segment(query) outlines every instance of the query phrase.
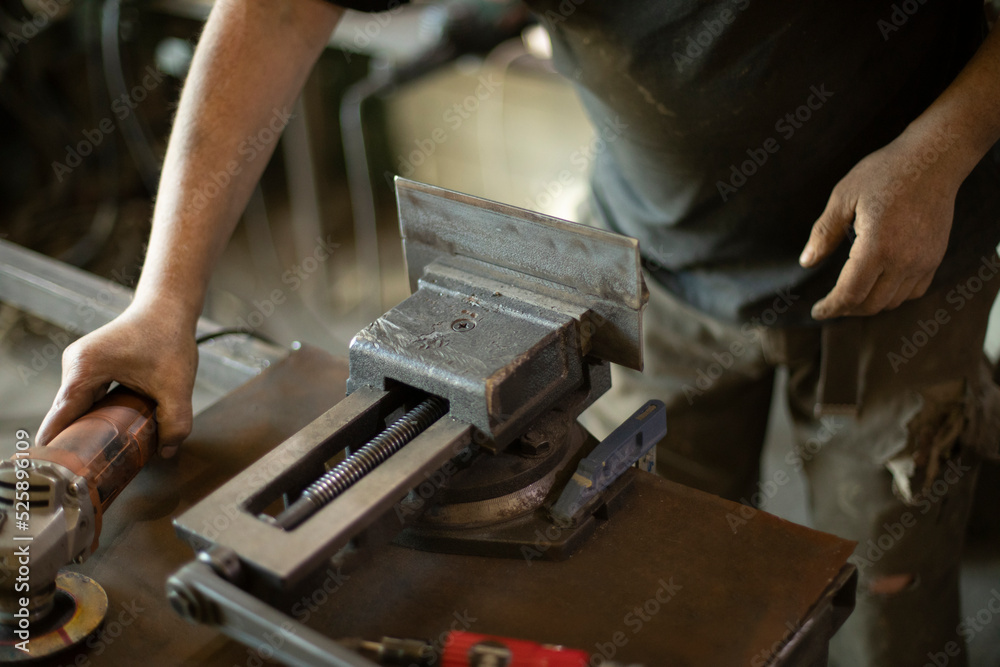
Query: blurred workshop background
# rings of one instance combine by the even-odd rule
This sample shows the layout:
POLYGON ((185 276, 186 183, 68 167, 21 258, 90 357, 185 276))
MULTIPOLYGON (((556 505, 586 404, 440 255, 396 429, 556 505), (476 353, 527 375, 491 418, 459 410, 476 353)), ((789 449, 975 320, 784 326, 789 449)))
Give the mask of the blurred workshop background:
MULTIPOLYGON (((396 175, 574 220, 586 198, 589 163, 601 148, 573 90, 552 68, 548 36, 519 3, 502 0, 455 0, 430 4, 416 2, 379 15, 347 14, 318 64, 212 280, 204 316, 226 328, 244 329, 285 349, 301 340, 342 356, 353 334, 408 294, 394 207, 392 177, 396 175)), ((159 170, 178 96, 210 3, 184 0, 0 0, 0 238, 127 287, 134 287, 141 266, 159 170)), ((7 454, 9 435, 21 427, 34 434, 59 385, 59 355, 67 343, 99 320, 80 307, 76 324, 67 331, 0 300, 0 453, 7 454)), ((972 525, 964 582, 966 609, 974 615, 1000 586, 1000 560, 995 545, 999 533, 1000 475, 994 466, 981 484, 980 509, 972 525)), ((805 522, 805 502, 797 472, 783 462, 791 443, 787 418, 772 421, 765 478, 782 468, 794 478, 794 491, 780 493, 764 509, 796 521, 805 522)), ((1000 623, 994 623, 969 643, 975 665, 1000 665, 1000 623)), ((210 404, 224 389, 198 384, 195 410, 210 404)), ((987 349, 995 362, 1000 346, 996 308, 987 349)), ((774 409, 784 416, 783 400, 774 409)))

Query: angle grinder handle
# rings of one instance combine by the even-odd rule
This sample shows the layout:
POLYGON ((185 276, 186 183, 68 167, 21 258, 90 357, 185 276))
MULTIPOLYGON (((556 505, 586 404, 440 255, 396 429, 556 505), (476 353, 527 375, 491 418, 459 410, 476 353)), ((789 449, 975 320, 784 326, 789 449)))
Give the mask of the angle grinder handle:
POLYGON ((118 386, 94 405, 92 409, 67 427, 46 446, 30 448, 28 458, 50 461, 63 466, 86 479, 90 496, 99 517, 153 456, 157 448, 157 430, 155 418, 156 402, 123 386, 118 386))

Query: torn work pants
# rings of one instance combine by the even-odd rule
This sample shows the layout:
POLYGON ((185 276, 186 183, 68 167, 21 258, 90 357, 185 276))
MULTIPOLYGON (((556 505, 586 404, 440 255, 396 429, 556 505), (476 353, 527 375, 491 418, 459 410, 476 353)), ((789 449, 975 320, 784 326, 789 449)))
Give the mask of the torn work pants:
MULTIPOLYGON (((982 351, 988 314, 1000 283, 991 252, 959 283, 873 317, 843 319, 818 327, 773 329, 763 326, 772 315, 737 326, 719 322, 678 301, 654 282, 644 320, 645 373, 614 368, 613 389, 589 411, 587 424, 601 437, 649 398, 660 398, 668 405, 668 434, 657 450, 659 473, 671 479, 733 500, 758 504, 781 492, 793 468, 805 472, 814 527, 859 542, 853 560, 860 574, 857 608, 832 643, 831 664, 847 667, 924 667, 946 656, 949 667, 966 665, 959 613, 959 558, 981 456, 996 454, 999 395, 982 351), (789 377, 787 398, 794 423, 795 448, 772 478, 760 480, 760 456, 770 408, 775 366, 787 366, 789 377), (912 584, 894 594, 873 594, 870 584, 891 575, 912 575, 912 584)), ((775 294, 776 313, 797 296, 792 291, 775 294)))

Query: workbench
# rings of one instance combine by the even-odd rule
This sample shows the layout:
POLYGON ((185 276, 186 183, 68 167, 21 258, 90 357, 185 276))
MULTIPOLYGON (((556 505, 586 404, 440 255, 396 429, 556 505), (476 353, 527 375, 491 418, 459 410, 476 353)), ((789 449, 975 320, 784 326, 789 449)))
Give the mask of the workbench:
MULTIPOLYGON (((570 646, 622 662, 653 666, 825 665, 828 640, 853 608, 854 569, 846 563, 854 544, 741 506, 638 471, 636 479, 615 514, 568 560, 553 563, 540 558, 508 559, 426 553, 392 545, 377 547, 363 559, 319 573, 314 588, 288 600, 287 614, 331 636, 377 639, 384 635, 436 639, 452 628, 570 646)), ((190 547, 176 537, 170 521, 344 397, 347 363, 306 345, 197 416, 192 434, 174 460, 155 460, 131 483, 105 517, 100 549, 77 569, 99 581, 109 594, 110 610, 102 631, 77 650, 40 665, 268 665, 267 649, 250 649, 205 626, 192 626, 173 613, 164 595, 164 580, 195 556, 190 547)))

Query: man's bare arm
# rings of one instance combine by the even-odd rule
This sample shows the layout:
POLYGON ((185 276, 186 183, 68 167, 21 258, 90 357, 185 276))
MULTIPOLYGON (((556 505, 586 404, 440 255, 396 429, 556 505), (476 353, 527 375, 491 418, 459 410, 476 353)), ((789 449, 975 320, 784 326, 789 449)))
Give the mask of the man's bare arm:
POLYGON ((813 306, 813 316, 818 319, 855 315, 871 315, 924 295, 944 255, 950 234, 956 194, 962 182, 1000 136, 1000 31, 994 29, 971 61, 944 93, 893 142, 865 158, 836 186, 821 217, 816 222, 800 260, 803 266, 813 266, 839 246, 852 223, 857 236, 834 290, 813 306))
POLYGON ((266 146, 246 141, 266 128, 279 130, 343 11, 320 0, 220 0, 215 3, 191 65, 168 146, 154 212, 149 249, 132 305, 118 318, 68 347, 63 356, 62 385, 38 433, 37 442, 44 445, 102 396, 112 380, 156 399, 161 453, 169 457, 191 429, 191 398, 197 361, 194 333, 214 264, 224 248, 274 148, 278 135, 266 146), (227 178, 213 179, 218 173, 229 177, 225 187, 204 187, 227 178))

